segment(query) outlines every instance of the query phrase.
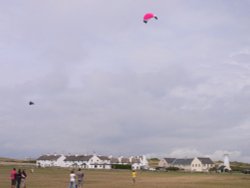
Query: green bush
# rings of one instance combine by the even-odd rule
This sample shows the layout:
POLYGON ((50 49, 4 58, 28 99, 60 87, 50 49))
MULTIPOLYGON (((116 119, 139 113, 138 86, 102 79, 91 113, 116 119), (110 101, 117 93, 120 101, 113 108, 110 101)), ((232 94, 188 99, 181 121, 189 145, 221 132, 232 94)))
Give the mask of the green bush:
POLYGON ((177 167, 167 167, 166 170, 171 171, 176 171, 181 170, 177 167))
POLYGON ((209 172, 216 172, 217 170, 217 168, 215 167, 213 167, 209 169, 209 172))
POLYGON ((240 171, 244 170, 244 168, 239 166, 231 166, 232 171, 240 171))
POLYGON ((124 165, 126 164, 112 164, 112 169, 132 169, 132 166, 130 164, 124 165))

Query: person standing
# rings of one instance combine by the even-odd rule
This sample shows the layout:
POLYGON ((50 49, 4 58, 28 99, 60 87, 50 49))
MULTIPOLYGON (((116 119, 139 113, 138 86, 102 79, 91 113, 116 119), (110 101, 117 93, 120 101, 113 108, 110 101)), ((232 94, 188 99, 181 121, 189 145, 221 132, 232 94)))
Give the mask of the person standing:
POLYGON ((24 169, 21 174, 21 188, 26 188, 26 181, 27 175, 24 169))
POLYGON ((82 172, 80 168, 79 167, 77 174, 77 188, 82 188, 83 186, 84 177, 84 173, 82 172))
POLYGON ((11 188, 15 188, 16 184, 16 170, 14 167, 11 171, 10 175, 11 181, 11 188))
POLYGON ((76 176, 74 172, 74 170, 72 170, 70 174, 70 181, 69 188, 76 188, 75 177, 76 176))
POLYGON ((21 182, 21 178, 22 172, 21 174, 21 169, 18 169, 18 171, 16 175, 16 188, 20 188, 21 182))
POLYGON ((132 170, 132 179, 134 185, 136 182, 136 171, 134 170, 132 170))

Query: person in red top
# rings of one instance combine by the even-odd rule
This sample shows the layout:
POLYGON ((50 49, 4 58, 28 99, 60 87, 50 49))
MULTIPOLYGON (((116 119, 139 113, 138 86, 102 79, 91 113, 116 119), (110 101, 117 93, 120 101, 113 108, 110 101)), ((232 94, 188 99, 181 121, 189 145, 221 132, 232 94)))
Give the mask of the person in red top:
POLYGON ((11 188, 15 188, 16 186, 16 170, 14 167, 11 171, 10 175, 11 181, 11 188))

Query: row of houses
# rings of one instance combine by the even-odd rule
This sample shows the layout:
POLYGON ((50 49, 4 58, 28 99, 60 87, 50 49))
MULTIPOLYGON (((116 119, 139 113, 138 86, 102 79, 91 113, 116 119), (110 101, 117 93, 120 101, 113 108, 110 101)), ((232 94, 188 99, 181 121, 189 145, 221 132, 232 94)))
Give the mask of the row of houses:
POLYGON ((39 157, 36 161, 36 165, 40 167, 71 167, 75 168, 96 169, 111 169, 113 164, 114 165, 130 165, 134 169, 147 169, 148 167, 148 161, 145 156, 129 157, 120 157, 116 158, 111 156, 100 156, 93 154, 95 155, 59 155, 55 154, 53 155, 43 155, 39 157))
POLYGON ((210 169, 215 167, 215 165, 213 161, 209 158, 199 157, 195 157, 193 158, 164 158, 160 160, 158 166, 160 167, 167 168, 172 167, 176 167, 180 169, 182 169, 186 171, 197 172, 208 172, 210 169))
MULTIPOLYGON (((94 154, 95 155, 59 155, 56 154, 52 155, 43 155, 39 157, 36 161, 36 165, 42 167, 70 167, 74 168, 95 169, 111 169, 113 165, 131 165, 132 169, 149 169, 149 163, 145 156, 127 157, 122 157, 102 156, 94 154)), ((164 158, 159 161, 158 166, 163 168, 174 167, 187 171, 196 172, 208 172, 210 169, 215 167, 214 162, 210 158, 200 157, 196 157, 192 158, 164 158)))

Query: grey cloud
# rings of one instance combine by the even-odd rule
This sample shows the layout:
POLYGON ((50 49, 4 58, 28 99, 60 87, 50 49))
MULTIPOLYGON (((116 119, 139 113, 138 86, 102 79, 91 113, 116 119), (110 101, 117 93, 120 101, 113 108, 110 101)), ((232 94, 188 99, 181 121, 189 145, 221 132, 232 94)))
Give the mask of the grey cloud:
POLYGON ((193 153, 206 155, 220 150, 237 151, 241 153, 234 158, 248 160, 247 142, 249 143, 248 127, 249 71, 248 64, 249 40, 248 35, 250 28, 249 21, 248 1, 235 2, 231 1, 211 1, 207 2, 191 1, 159 1, 155 2, 135 1, 109 1, 43 1, 1 2, 0 47, 1 51, 0 64, 0 119, 2 151, 3 155, 15 156, 38 155, 44 152, 89 152, 96 151, 101 153, 124 154, 159 153, 172 151, 177 148, 191 148, 193 153), (146 25, 142 23, 142 15, 149 10, 159 15, 159 20, 146 25), (27 105, 28 100, 33 100, 37 104, 31 107, 27 105), (18 129, 31 130, 20 135, 18 129), (20 142, 24 143, 17 149, 15 144, 20 142))

